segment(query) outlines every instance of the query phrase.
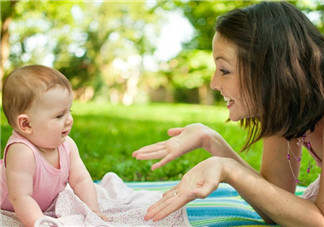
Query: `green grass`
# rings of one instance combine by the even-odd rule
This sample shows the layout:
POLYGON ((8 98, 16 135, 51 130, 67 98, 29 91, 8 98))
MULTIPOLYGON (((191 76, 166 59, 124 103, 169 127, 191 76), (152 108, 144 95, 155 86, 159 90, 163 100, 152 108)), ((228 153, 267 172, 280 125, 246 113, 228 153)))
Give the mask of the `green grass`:
MULTIPOLYGON (((70 135, 76 142, 83 160, 94 180, 100 180, 106 172, 111 171, 116 173, 125 181, 145 181, 168 180, 178 180, 197 163, 209 157, 209 153, 200 149, 180 157, 167 165, 154 171, 150 171, 150 166, 157 160, 142 161, 136 160, 130 156, 133 151, 145 145, 168 139, 167 130, 172 127, 184 126, 191 123, 198 122, 205 124, 219 132, 231 145, 238 152, 243 145, 245 140, 245 131, 239 127, 238 123, 224 123, 228 116, 228 110, 223 106, 207 106, 184 104, 157 104, 128 106, 104 104, 91 102, 87 103, 74 102, 72 109, 72 113, 74 118, 74 125, 70 135)), ((246 151, 239 154, 258 171, 260 165, 262 145, 262 140, 256 144, 247 152, 246 151)), ((303 184, 308 184, 315 179, 320 172, 318 168, 313 167, 310 174, 306 176, 306 172, 309 156, 304 154, 300 178, 303 180, 303 184)), ((4 117, 3 113, 1 113, 1 155, 6 142, 11 133, 11 129, 8 125, 4 117)))

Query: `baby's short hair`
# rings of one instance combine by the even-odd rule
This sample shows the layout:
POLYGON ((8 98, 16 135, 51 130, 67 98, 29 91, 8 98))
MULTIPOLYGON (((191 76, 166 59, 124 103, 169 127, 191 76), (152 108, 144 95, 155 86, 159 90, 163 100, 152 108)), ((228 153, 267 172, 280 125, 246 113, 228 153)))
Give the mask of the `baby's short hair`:
POLYGON ((3 85, 3 89, 2 102, 3 110, 8 122, 13 128, 16 126, 15 122, 15 118, 20 114, 29 109, 32 103, 40 97, 42 93, 47 91, 57 86, 68 89, 71 93, 72 91, 71 84, 67 78, 63 74, 56 70, 45 66, 39 65, 30 65, 28 66, 20 67, 11 72, 6 79, 3 85))

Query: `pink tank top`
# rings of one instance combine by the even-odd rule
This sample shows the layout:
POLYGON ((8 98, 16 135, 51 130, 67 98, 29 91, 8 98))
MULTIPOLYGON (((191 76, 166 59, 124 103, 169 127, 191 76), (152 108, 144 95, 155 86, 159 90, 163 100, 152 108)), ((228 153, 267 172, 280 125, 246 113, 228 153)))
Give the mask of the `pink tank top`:
POLYGON ((60 192, 64 190, 67 184, 69 175, 70 157, 70 150, 68 142, 63 143, 58 147, 59 155, 60 169, 57 169, 47 162, 45 158, 41 155, 39 150, 30 142, 25 138, 16 132, 14 131, 12 135, 9 139, 5 148, 4 155, 4 159, 0 163, 0 172, 1 176, 0 183, 0 204, 2 209, 10 211, 14 211, 13 207, 8 199, 8 193, 6 177, 6 168, 5 164, 6 154, 10 145, 14 143, 22 143, 29 147, 32 151, 34 155, 36 167, 35 171, 35 175, 33 177, 33 192, 32 196, 38 204, 43 212, 49 207, 58 194, 60 192))

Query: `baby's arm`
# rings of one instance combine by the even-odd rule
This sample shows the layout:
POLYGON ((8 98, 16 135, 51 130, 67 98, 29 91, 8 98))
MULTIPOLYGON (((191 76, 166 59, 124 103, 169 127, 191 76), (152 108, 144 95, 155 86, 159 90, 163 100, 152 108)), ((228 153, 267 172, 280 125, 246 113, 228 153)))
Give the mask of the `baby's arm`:
POLYGON ((99 205, 95 185, 90 175, 81 159, 79 155, 78 149, 75 143, 72 139, 68 137, 71 149, 70 158, 70 168, 69 183, 75 194, 85 203, 89 206, 89 208, 105 221, 108 221, 108 218, 101 214, 99 210, 99 205))
POLYGON ((35 161, 34 156, 32 152, 28 147, 23 144, 15 143, 10 146, 7 153, 6 158, 6 166, 7 170, 6 173, 9 196, 9 201, 13 206, 16 214, 25 227, 33 226, 36 221, 44 215, 36 201, 32 198, 33 188, 33 177, 35 170, 35 161))

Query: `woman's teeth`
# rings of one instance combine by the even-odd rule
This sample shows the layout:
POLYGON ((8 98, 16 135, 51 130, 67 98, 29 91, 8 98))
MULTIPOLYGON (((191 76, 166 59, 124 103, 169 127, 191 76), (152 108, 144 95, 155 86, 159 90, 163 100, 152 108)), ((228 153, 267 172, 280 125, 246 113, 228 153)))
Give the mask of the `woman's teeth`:
POLYGON ((224 96, 225 103, 226 101, 227 106, 231 104, 232 101, 233 103, 233 99, 232 99, 225 97, 224 96))

